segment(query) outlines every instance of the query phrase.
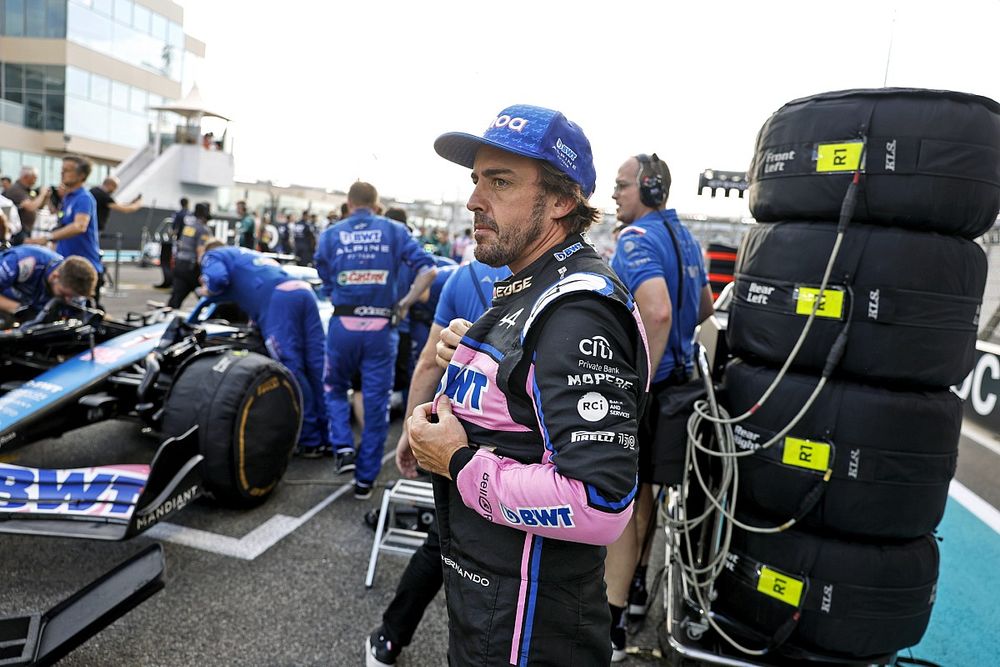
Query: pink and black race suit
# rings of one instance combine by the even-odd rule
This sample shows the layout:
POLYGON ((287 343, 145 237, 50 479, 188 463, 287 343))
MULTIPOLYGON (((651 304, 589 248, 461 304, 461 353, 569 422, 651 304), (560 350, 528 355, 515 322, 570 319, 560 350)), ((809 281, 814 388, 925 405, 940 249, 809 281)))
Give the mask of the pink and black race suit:
POLYGON ((452 637, 449 653, 452 664, 608 664, 610 619, 603 583, 605 547, 619 536, 630 517, 637 488, 637 425, 650 374, 644 333, 634 301, 613 272, 580 235, 572 235, 516 275, 495 284, 492 306, 466 333, 442 381, 442 392, 448 395, 473 447, 457 452, 449 464, 453 480, 434 478, 452 637))

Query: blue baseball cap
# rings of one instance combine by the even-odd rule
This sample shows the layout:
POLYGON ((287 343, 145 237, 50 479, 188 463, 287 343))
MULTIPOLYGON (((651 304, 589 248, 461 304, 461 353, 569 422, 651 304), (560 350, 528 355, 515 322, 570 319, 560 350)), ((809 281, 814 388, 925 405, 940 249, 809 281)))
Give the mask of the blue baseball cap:
POLYGON ((460 132, 444 133, 436 139, 434 145, 435 150, 442 158, 472 169, 477 150, 484 145, 492 146, 508 152, 545 161, 564 173, 580 186, 585 197, 589 198, 595 192, 596 176, 590 143, 580 127, 566 118, 561 112, 531 105, 514 105, 504 109, 489 125, 482 137, 460 132))

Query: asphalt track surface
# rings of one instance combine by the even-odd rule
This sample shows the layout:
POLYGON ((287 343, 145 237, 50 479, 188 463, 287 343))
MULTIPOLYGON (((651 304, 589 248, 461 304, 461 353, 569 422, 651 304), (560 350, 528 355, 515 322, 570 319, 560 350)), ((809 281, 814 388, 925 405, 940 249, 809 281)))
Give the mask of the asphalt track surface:
MULTIPOLYGON (((378 505, 382 487, 398 477, 390 456, 402 422, 394 419, 386 449, 387 460, 372 500, 353 500, 349 475, 335 476, 332 459, 293 460, 282 484, 266 505, 247 512, 224 510, 203 499, 142 536, 120 543, 0 535, 0 618, 45 610, 152 542, 162 541, 167 559, 166 588, 70 654, 60 665, 142 666, 207 665, 361 665, 363 639, 377 625, 406 563, 405 556, 382 555, 372 590, 363 586, 373 534, 361 519, 366 511, 378 505)), ((1000 663, 1000 587, 996 575, 1000 560, 1000 445, 976 433, 962 438, 957 482, 974 496, 953 492, 941 530, 942 573, 937 604, 926 637, 913 654, 949 666, 991 666, 1000 663)), ((2 457, 26 465, 65 467, 81 464, 148 462, 158 441, 133 421, 115 421, 89 426, 2 457)), ((399 665, 446 665, 447 621, 442 594, 429 607, 413 642, 400 659, 399 665)), ((141 309, 147 298, 166 299, 166 293, 147 288, 159 275, 158 270, 122 267, 123 296, 104 301, 112 314, 141 309)), ((657 645, 653 627, 659 613, 655 610, 644 628, 629 643, 649 649, 657 645)), ((651 664, 648 660, 632 657, 624 665, 651 664)), ((659 542, 654 550, 654 567, 663 552, 659 542)))

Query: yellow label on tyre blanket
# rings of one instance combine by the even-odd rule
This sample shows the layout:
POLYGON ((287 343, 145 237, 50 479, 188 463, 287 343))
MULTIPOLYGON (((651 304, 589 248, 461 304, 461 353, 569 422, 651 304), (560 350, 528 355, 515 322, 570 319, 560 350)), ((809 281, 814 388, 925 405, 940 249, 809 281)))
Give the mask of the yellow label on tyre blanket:
POLYGON ((816 145, 816 171, 820 173, 853 171, 861 168, 861 159, 863 151, 863 141, 858 141, 848 142, 820 144, 816 145))
POLYGON ((831 448, 829 444, 805 439, 786 437, 784 443, 782 458, 784 464, 822 472, 826 470, 829 466, 831 448))
POLYGON ((757 591, 797 608, 800 602, 804 586, 804 582, 766 567, 761 567, 757 584, 757 591))
MULTIPOLYGON (((835 319, 839 319, 843 316, 844 298, 844 292, 836 289, 826 289, 823 294, 816 312, 817 317, 823 317, 835 319)), ((799 287, 796 290, 796 314, 808 316, 812 313, 814 303, 819 293, 819 288, 799 287)))

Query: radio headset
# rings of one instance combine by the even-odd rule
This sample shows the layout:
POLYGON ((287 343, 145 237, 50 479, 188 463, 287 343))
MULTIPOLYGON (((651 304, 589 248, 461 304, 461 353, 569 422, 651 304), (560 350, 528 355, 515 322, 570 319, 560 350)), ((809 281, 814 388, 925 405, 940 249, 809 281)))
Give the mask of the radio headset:
POLYGON ((655 165, 662 162, 654 152, 652 155, 640 154, 635 156, 639 163, 639 169, 637 175, 637 183, 639 190, 641 202, 649 208, 657 209, 664 204, 667 198, 667 191, 663 176, 656 169, 655 165))

